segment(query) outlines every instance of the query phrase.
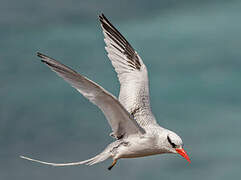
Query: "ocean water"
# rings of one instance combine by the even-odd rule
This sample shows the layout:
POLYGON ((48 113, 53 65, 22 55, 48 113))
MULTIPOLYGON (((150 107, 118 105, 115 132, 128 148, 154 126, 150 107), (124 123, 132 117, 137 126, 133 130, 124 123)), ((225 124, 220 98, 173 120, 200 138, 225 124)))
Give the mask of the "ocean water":
POLYGON ((241 1, 236 0, 224 1, 187 1, 118 1, 60 1, 0 0, 0 161, 0 180, 61 179, 137 179, 142 180, 146 179, 213 180, 239 179, 241 175, 241 70, 241 22, 241 1), (89 167, 83 165, 74 167, 50 167, 20 159, 18 155, 25 155, 46 161, 59 162, 66 162, 82 160, 89 158, 100 152, 113 140, 109 135, 111 129, 100 110, 42 64, 36 55, 38 51, 53 57, 98 83, 118 97, 119 85, 118 80, 104 49, 103 37, 97 17, 102 11, 129 41, 142 58, 149 71, 150 88, 152 109, 157 119, 159 124, 176 132, 182 137, 185 147, 191 158, 192 163, 188 164, 183 158, 172 154, 133 159, 120 160, 110 173, 106 168, 111 164, 111 160, 89 167))

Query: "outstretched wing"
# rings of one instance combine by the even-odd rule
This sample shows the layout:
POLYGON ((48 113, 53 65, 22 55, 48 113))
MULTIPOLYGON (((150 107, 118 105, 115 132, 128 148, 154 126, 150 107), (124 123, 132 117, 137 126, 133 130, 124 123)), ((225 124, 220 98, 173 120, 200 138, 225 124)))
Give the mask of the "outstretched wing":
POLYGON ((103 88, 97 84, 76 72, 68 67, 49 57, 40 53, 36 54, 41 58, 42 58, 42 62, 46 64, 55 72, 61 77, 75 88, 84 96, 99 107, 102 111, 106 117, 114 133, 115 137, 120 137, 126 135, 137 133, 145 133, 145 132, 130 115, 114 96, 112 95, 103 88))
POLYGON ((102 13, 99 17, 103 31, 104 36, 104 40, 106 44, 105 50, 108 52, 108 56, 112 63, 117 73, 120 84, 120 89, 119 100, 122 105, 126 108, 129 113, 133 115, 137 122, 142 126, 147 125, 151 123, 157 123, 151 111, 150 105, 149 94, 149 90, 148 73, 145 65, 140 57, 128 42, 121 34, 108 20, 102 13))

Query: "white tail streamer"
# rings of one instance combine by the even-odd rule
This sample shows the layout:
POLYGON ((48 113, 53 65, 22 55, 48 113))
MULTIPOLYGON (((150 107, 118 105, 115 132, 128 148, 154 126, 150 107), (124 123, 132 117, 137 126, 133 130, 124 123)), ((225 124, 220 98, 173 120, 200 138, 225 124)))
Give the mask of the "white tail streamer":
POLYGON ((107 153, 103 152, 98 155, 90 159, 82 161, 77 162, 63 163, 55 163, 47 162, 35 159, 30 158, 25 156, 20 156, 20 158, 31 161, 47 165, 54 166, 59 166, 57 167, 66 166, 74 166, 84 164, 91 166, 92 165, 103 161, 110 157, 111 156, 107 153))

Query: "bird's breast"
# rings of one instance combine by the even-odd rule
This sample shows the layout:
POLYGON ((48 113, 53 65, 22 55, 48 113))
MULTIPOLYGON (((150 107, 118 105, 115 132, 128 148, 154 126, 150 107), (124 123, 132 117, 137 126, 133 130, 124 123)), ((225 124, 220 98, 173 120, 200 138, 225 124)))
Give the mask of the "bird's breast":
POLYGON ((118 153, 117 157, 120 158, 132 158, 148 156, 162 153, 158 148, 155 143, 155 140, 152 138, 148 137, 144 137, 140 138, 131 138, 128 140, 128 144, 125 146, 120 146, 118 149, 118 153))

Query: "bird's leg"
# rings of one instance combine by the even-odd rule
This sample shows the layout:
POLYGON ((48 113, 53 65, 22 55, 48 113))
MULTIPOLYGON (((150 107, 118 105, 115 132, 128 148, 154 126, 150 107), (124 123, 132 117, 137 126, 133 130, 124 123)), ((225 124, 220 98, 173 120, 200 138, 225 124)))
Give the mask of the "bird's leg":
POLYGON ((114 167, 117 162, 116 158, 114 161, 113 159, 113 164, 112 162, 111 166, 108 167, 108 170, 111 170, 113 167, 113 165, 114 167))

